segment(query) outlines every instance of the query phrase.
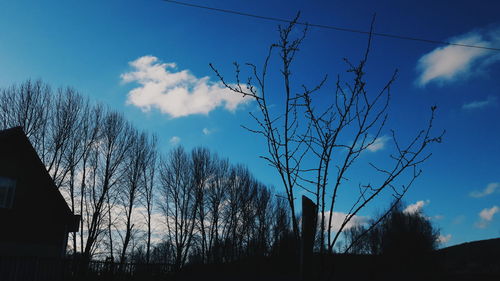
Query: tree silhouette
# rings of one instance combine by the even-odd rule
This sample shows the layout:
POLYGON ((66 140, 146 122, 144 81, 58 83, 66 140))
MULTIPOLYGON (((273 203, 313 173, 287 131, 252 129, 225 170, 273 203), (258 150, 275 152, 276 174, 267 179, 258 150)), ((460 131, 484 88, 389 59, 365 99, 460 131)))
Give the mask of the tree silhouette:
POLYGON ((367 231, 366 227, 359 225, 348 230, 344 233, 348 243, 348 245, 353 245, 345 250, 350 253, 395 256, 420 256, 431 252, 437 248, 438 244, 439 230, 433 226, 430 220, 421 210, 413 212, 405 211, 402 206, 401 202, 392 203, 393 207, 387 212, 375 220, 380 220, 376 227, 370 229, 365 236, 363 233, 367 231))
POLYGON ((263 137, 266 142, 266 154, 259 156, 266 160, 276 171, 281 181, 289 208, 292 228, 297 242, 301 240, 295 205, 296 195, 298 189, 313 196, 318 207, 319 226, 319 249, 331 253, 341 234, 360 211, 384 193, 389 193, 399 201, 422 172, 418 166, 431 156, 427 151, 430 144, 441 142, 442 134, 435 136, 431 133, 436 107, 432 107, 428 124, 405 143, 399 140, 395 131, 390 129, 390 137, 394 145, 394 149, 383 166, 372 163, 367 163, 378 175, 375 180, 365 183, 359 183, 356 197, 350 204, 348 214, 338 227, 334 227, 333 215, 343 190, 348 189, 349 172, 363 153, 371 149, 383 134, 388 116, 392 85, 396 79, 397 71, 389 75, 386 83, 377 91, 368 91, 365 69, 369 56, 371 41, 371 31, 364 55, 358 64, 345 60, 350 81, 346 82, 339 77, 335 83, 333 93, 322 98, 320 103, 317 99, 327 82, 327 76, 319 79, 319 83, 312 87, 304 85, 298 87, 300 77, 293 75, 293 65, 307 32, 307 24, 302 32, 296 32, 299 14, 289 24, 278 28, 279 36, 278 40, 270 46, 261 68, 251 62, 245 64, 248 68, 248 79, 242 79, 242 70, 239 63, 234 63, 236 83, 230 83, 214 65, 210 66, 223 84, 235 94, 251 98, 257 103, 260 114, 249 113, 256 123, 256 128, 244 127, 249 131, 263 137), (275 55, 280 68, 276 72, 281 75, 283 88, 273 93, 269 84, 269 74, 273 69, 275 55))
POLYGON ((378 234, 381 242, 380 249, 381 254, 386 255, 406 256, 423 254, 431 252, 437 248, 438 244, 439 231, 433 227, 430 221, 421 211, 410 213, 403 211, 400 203, 382 223, 378 234))

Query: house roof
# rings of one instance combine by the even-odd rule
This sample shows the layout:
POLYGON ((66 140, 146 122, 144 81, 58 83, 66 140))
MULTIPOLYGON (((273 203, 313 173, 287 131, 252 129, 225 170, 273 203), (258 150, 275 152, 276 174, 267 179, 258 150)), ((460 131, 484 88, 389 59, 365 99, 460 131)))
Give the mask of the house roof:
POLYGON ((21 127, 16 127, 0 131, 0 145, 7 143, 23 157, 23 161, 29 161, 36 165, 36 169, 38 169, 42 183, 36 187, 39 188, 44 188, 43 192, 50 200, 51 207, 55 207, 58 211, 57 211, 60 216, 66 219, 69 231, 73 232, 78 230, 79 216, 75 216, 70 209, 62 195, 57 188, 54 182, 40 158, 26 135, 21 127))

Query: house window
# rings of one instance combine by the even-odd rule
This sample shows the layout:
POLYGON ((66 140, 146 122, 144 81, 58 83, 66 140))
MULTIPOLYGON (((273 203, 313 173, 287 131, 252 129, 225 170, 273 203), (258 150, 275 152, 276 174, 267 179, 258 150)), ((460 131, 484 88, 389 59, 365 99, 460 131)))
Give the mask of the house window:
POLYGON ((0 208, 12 208, 14 197, 16 182, 14 179, 6 177, 0 176, 0 208))

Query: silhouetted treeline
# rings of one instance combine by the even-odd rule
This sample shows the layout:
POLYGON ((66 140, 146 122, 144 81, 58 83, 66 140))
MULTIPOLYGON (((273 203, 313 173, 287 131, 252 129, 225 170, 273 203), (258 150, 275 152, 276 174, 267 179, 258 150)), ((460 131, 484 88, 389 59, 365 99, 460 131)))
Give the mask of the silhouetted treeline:
POLYGON ((433 226, 429 218, 420 210, 411 212, 404 210, 401 201, 391 204, 392 208, 377 218, 372 221, 379 221, 374 227, 370 228, 363 225, 358 225, 351 228, 344 233, 346 245, 350 247, 344 250, 349 253, 360 254, 385 255, 390 256, 416 256, 432 252, 438 248, 439 240, 439 230, 433 226))
POLYGON ((282 224, 283 216, 287 219, 286 206, 277 199, 266 186, 256 180, 246 168, 240 165, 230 165, 227 159, 222 159, 205 148, 196 148, 189 153, 179 146, 162 158, 159 167, 158 200, 162 215, 168 219, 166 244, 161 245, 170 249, 171 256, 165 257, 166 261, 173 264, 178 268, 188 261, 203 263, 227 262, 247 256, 271 254, 274 246, 289 229, 288 221, 282 224))
POLYGON ((157 137, 137 129, 119 113, 101 105, 93 103, 71 88, 62 88, 55 90, 43 82, 29 80, 19 85, 0 89, 0 130, 21 125, 74 214, 82 214, 82 219, 79 232, 72 236, 68 244, 69 253, 92 259, 106 259, 121 262, 130 261, 172 263, 178 269, 189 262, 209 263, 230 261, 244 257, 277 253, 286 249, 281 242, 290 234, 290 214, 285 202, 273 194, 270 188, 256 180, 246 167, 235 165, 204 148, 197 148, 189 152, 179 146, 163 156, 157 149, 157 137))

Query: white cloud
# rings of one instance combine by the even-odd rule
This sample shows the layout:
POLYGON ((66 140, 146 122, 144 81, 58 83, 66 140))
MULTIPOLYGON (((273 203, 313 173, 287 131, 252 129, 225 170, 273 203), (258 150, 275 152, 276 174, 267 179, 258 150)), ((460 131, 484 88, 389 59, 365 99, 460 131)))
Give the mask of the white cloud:
MULTIPOLYGON (((463 47, 461 46, 450 45, 443 47, 439 47, 421 57, 417 63, 417 71, 421 73, 416 82, 422 87, 431 82, 436 82, 441 83, 454 81, 458 76, 463 78, 475 73, 481 72, 488 66, 500 60, 500 55, 495 51, 484 49, 463 47)), ((480 30, 461 35, 450 39, 450 43, 481 46, 486 47, 496 47, 500 42, 500 28, 492 30, 480 30)))
POLYGON ((479 215, 482 220, 490 221, 492 220, 494 215, 500 210, 498 206, 495 206, 491 208, 490 209, 486 208, 481 211, 479 215))
POLYGON ((386 144, 391 138, 388 136, 382 136, 375 139, 375 140, 372 144, 367 147, 367 149, 371 152, 375 152, 380 150, 384 148, 386 144))
POLYGON ((452 224, 456 225, 461 224, 465 221, 466 217, 464 215, 460 215, 458 216, 457 216, 453 219, 452 224))
MULTIPOLYGON (((339 231, 342 224, 348 215, 348 214, 341 212, 333 212, 331 229, 334 233, 335 232, 339 231)), ((349 229, 358 225, 366 224, 368 220, 368 218, 363 216, 358 216, 356 215, 352 217, 352 218, 345 226, 343 230, 344 231, 349 229)), ((325 228, 328 228, 328 224, 330 215, 330 212, 325 212, 325 228)), ((321 221, 321 214, 319 214, 319 217, 318 221, 321 221)))
POLYGON ((451 240, 452 236, 451 234, 446 234, 448 235, 439 235, 438 239, 437 237, 437 242, 441 244, 443 244, 449 242, 451 240))
POLYGON ((121 75, 122 82, 127 83, 137 82, 140 86, 131 90, 128 94, 127 103, 138 107, 145 111, 149 111, 153 108, 157 109, 173 118, 177 118, 194 114, 207 114, 218 107, 222 107, 229 111, 235 111, 238 107, 251 101, 249 97, 243 98, 242 95, 236 94, 227 89, 219 82, 217 83, 211 82, 207 76, 200 78, 196 77, 187 70, 176 71, 177 67, 175 63, 161 63, 158 58, 153 56, 143 56, 129 63, 133 70, 121 75))
POLYGON ((493 194, 500 187, 500 183, 498 182, 491 182, 493 183, 489 183, 482 191, 473 191, 469 194, 471 197, 478 198, 484 197, 493 194))
POLYGON ((403 213, 409 214, 420 213, 422 209, 424 206, 429 204, 430 202, 430 200, 425 200, 427 201, 420 200, 413 204, 408 205, 403 211, 403 213))
POLYGON ((170 138, 169 143, 173 146, 174 146, 180 143, 181 139, 181 138, 177 136, 174 136, 170 138))
POLYGON ((203 128, 202 132, 204 135, 208 135, 212 133, 212 131, 207 128, 203 128))
POLYGON ((469 103, 463 104, 462 109, 467 110, 479 109, 492 105, 496 103, 496 97, 489 97, 485 100, 483 100, 473 101, 469 103))
POLYGON ((479 214, 480 219, 481 220, 476 223, 476 227, 481 228, 486 228, 493 219, 494 215, 500 211, 500 209, 498 206, 494 206, 488 209, 488 208, 483 209, 479 214))
POLYGON ((444 219, 444 216, 442 215, 436 215, 430 218, 433 220, 440 220, 444 219))

